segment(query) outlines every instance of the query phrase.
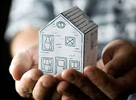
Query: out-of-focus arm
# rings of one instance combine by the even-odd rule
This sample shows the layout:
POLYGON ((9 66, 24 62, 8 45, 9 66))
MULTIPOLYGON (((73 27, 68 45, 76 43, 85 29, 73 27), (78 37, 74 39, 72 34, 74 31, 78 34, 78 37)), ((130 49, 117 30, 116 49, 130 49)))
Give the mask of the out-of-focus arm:
POLYGON ((23 50, 27 48, 32 45, 37 43, 38 33, 38 29, 44 24, 45 24, 50 21, 54 17, 53 8, 52 2, 48 0, 13 0, 9 16, 9 21, 6 32, 5 37, 7 41, 12 41, 11 44, 11 50, 12 56, 18 52, 23 50))
POLYGON ((11 55, 12 57, 19 52, 26 50, 28 48, 29 48, 34 45, 38 44, 38 29, 36 28, 27 28, 29 29, 24 29, 18 32, 12 40, 10 49, 11 53, 11 55))

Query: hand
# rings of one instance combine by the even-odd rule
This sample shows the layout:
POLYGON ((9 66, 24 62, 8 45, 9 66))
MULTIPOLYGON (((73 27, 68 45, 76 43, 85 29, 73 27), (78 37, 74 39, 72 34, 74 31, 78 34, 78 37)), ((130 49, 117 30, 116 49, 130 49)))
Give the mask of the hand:
POLYGON ((116 40, 112 42, 107 45, 104 49, 102 53, 102 58, 98 61, 97 66, 98 67, 104 71, 105 72, 115 77, 118 77, 123 75, 130 71, 136 64, 136 48, 129 43, 129 42, 122 40, 116 40))
POLYGON ((129 94, 135 91, 136 93, 136 74, 135 76, 136 70, 136 65, 134 68, 123 76, 116 78, 115 78, 112 76, 108 74, 107 74, 101 70, 95 67, 86 67, 84 72, 85 74, 93 84, 97 87, 111 99, 114 100, 126 100, 129 94))
POLYGON ((38 69, 38 51, 38 47, 39 46, 35 45, 24 51, 17 54, 16 54, 11 63, 9 70, 16 83, 16 91, 23 97, 29 98, 33 98, 37 100, 42 100, 46 98, 48 99, 59 100, 61 97, 61 95, 57 93, 56 88, 55 88, 58 82, 57 78, 56 78, 51 75, 43 75, 43 73, 39 70, 38 69))
POLYGON ((130 82, 128 83, 130 84, 123 87, 125 88, 129 88, 121 92, 121 90, 119 90, 118 92, 112 91, 116 93, 115 95, 116 98, 120 98, 119 95, 119 93, 121 97, 121 94, 125 95, 126 97, 132 92, 133 94, 133 91, 136 92, 136 85, 132 82, 135 82, 136 84, 136 76, 133 75, 135 72, 136 74, 135 68, 136 70, 136 48, 128 42, 123 40, 116 40, 112 42, 107 45, 104 49, 102 55, 102 59, 99 60, 97 64, 97 68, 98 67, 105 72, 113 76, 117 79, 118 79, 122 82, 124 82, 124 86, 126 81, 130 82), (131 75, 132 73, 132 76, 131 75), (129 86, 130 85, 132 86, 129 86), (124 92, 126 93, 123 93, 124 92))
POLYGON ((96 87, 87 77, 80 72, 77 71, 73 69, 68 69, 64 71, 63 71, 61 75, 62 81, 58 84, 57 89, 57 90, 60 94, 64 95, 66 99, 61 99, 64 100, 93 100, 91 99, 96 100, 109 100, 109 98, 96 87))
POLYGON ((71 98, 74 100, 73 98, 78 97, 80 98, 80 95, 74 94, 70 97, 71 90, 75 91, 72 88, 70 91, 70 85, 69 83, 73 84, 79 88, 82 92, 83 93, 87 95, 94 100, 97 99, 102 100, 98 98, 99 96, 95 95, 95 93, 100 95, 103 94, 99 91, 101 91, 111 99, 120 99, 122 95, 120 94, 125 94, 125 93, 129 94, 132 90, 136 90, 136 74, 135 76, 136 70, 136 61, 135 63, 136 55, 136 50, 132 45, 125 41, 121 40, 117 40, 113 42, 112 42, 108 45, 106 47, 103 52, 103 54, 102 58, 98 63, 100 69, 99 69, 95 67, 86 67, 84 71, 84 76, 80 73, 72 69, 69 69, 63 72, 61 76, 65 81, 70 82, 64 84, 64 82, 59 83, 57 90, 61 93, 67 95, 67 97, 71 98), (89 81, 85 78, 87 77, 90 81, 89 81), (63 84, 63 87, 60 86, 63 84), (115 76, 116 78, 112 77, 115 76))

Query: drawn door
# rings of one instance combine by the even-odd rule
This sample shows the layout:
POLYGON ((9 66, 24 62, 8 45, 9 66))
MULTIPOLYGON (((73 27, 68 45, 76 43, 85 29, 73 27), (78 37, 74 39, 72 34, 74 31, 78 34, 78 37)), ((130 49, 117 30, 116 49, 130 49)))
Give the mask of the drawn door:
POLYGON ((59 73, 66 69, 67 67, 67 58, 63 57, 56 57, 55 60, 55 74, 59 73))

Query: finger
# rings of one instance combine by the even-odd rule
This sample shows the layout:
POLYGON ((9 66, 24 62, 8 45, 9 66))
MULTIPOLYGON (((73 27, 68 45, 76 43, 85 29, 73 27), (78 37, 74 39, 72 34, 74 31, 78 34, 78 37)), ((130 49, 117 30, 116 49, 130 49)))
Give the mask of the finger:
POLYGON ((124 74, 130 70, 131 70, 131 69, 135 64, 134 63, 135 61, 134 60, 135 58, 122 52, 121 50, 120 52, 119 52, 113 57, 111 61, 108 62, 105 66, 103 70, 111 75, 116 77, 124 75, 124 74))
POLYGON ((115 77, 119 77, 119 76, 124 75, 122 74, 126 72, 127 70, 128 69, 124 69, 128 67, 124 67, 124 59, 122 59, 118 56, 116 54, 116 57, 115 57, 104 66, 103 71, 115 77))
MULTIPOLYGON (((52 99, 53 100, 61 100, 62 95, 59 93, 58 92, 56 88, 55 88, 53 92, 52 99)), ((56 74, 55 77, 57 84, 62 80, 61 75, 62 74, 56 74)))
POLYGON ((103 93, 101 93, 101 92, 96 86, 92 84, 92 82, 87 79, 83 74, 73 69, 68 69, 62 72, 62 78, 67 81, 73 84, 79 88, 81 90, 87 95, 91 98, 94 99, 96 99, 100 97, 100 95, 103 95, 103 93))
POLYGON ((33 70, 30 70, 23 75, 20 81, 16 81, 16 89, 19 94, 23 97, 32 97, 32 92, 35 85, 37 81, 43 74, 42 72, 36 69, 31 69, 33 70))
POLYGON ((102 56, 107 53, 108 56, 110 53, 111 57, 113 55, 112 51, 116 51, 114 50, 122 45, 132 45, 130 43, 124 40, 116 40, 111 42, 105 46, 102 52, 102 56), (107 52, 110 51, 112 52, 107 52), (115 49, 115 47, 116 47, 116 48, 115 49), (105 52, 106 52, 106 53, 105 54, 105 52))
MULTIPOLYGON (((62 95, 59 93, 58 92, 56 88, 55 88, 53 92, 52 99, 53 100, 61 100, 62 95)), ((62 82, 61 74, 57 74, 54 76, 56 80, 57 85, 61 80, 62 82)))
POLYGON ((27 52, 20 52, 22 53, 18 53, 13 59, 10 66, 9 70, 12 76, 15 80, 20 80, 20 79, 24 73, 30 69, 32 64, 31 58, 27 52))
POLYGON ((59 83, 57 87, 57 90, 60 94, 65 95, 65 96, 61 98, 65 99, 63 98, 65 97, 66 100, 68 99, 77 100, 90 100, 90 98, 79 90, 78 88, 71 84, 65 81, 63 81, 59 83))
POLYGON ((136 92, 136 74, 135 76, 136 72, 136 65, 134 68, 122 77, 117 78, 118 83, 119 83, 122 88, 121 90, 124 91, 131 90, 135 89, 136 92))
POLYGON ((62 81, 63 80, 60 73, 58 74, 57 74, 54 76, 58 82, 62 81))
POLYGON ((112 77, 110 75, 106 74, 101 70, 95 67, 93 67, 89 66, 91 67, 86 67, 84 71, 85 75, 89 78, 92 83, 93 81, 93 85, 94 84, 103 92, 109 97, 112 99, 114 99, 117 95, 119 91, 120 93, 120 88, 116 82, 116 80, 112 77))
POLYGON ((136 70, 136 65, 133 69, 123 76, 116 79, 116 80, 118 83, 120 87, 120 92, 115 99, 116 100, 126 100, 130 94, 132 94, 136 92, 136 74, 135 76, 136 70))
POLYGON ((102 54, 102 59, 105 66, 103 70, 105 71, 105 72, 117 77, 120 76, 121 76, 127 72, 135 65, 136 65, 135 59, 136 57, 136 50, 132 45, 125 41, 121 40, 117 40, 113 42, 112 42, 105 47, 102 54))
POLYGON ((51 94, 53 90, 56 85, 56 79, 51 75, 43 75, 38 81, 35 86, 33 90, 33 98, 37 100, 44 100, 45 99, 50 100, 51 98, 51 94))
POLYGON ((62 95, 59 93, 58 92, 56 89, 53 91, 52 99, 50 100, 61 100, 62 95))
POLYGON ((63 95, 61 99, 62 100, 73 100, 71 98, 65 95, 63 95))
POLYGON ((104 65, 102 59, 101 59, 97 61, 97 68, 101 69, 102 71, 104 67, 104 65))

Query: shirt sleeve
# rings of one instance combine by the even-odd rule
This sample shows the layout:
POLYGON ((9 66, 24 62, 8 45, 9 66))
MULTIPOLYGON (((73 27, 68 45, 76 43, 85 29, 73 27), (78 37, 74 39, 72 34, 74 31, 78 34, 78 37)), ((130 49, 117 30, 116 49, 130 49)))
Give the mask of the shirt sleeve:
POLYGON ((136 100, 136 93, 132 94, 129 96, 127 100, 136 100))
POLYGON ((5 34, 5 39, 8 41, 10 41, 18 32, 19 31, 29 27, 38 28, 42 26, 42 25, 48 23, 53 17, 54 19, 54 13, 53 8, 54 10, 52 3, 52 1, 48 0, 13 0, 12 3, 9 15, 9 19, 7 27, 5 34))

